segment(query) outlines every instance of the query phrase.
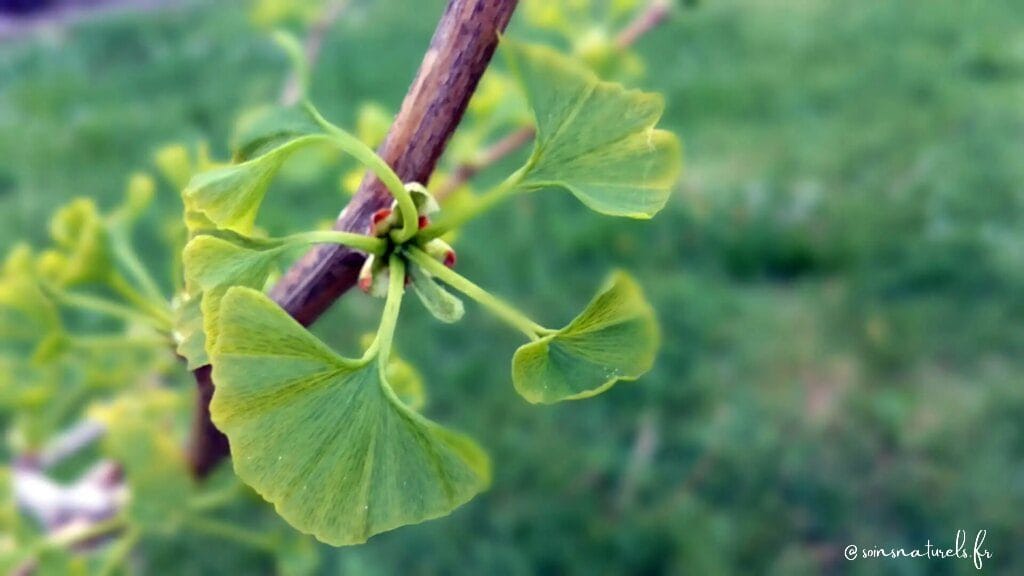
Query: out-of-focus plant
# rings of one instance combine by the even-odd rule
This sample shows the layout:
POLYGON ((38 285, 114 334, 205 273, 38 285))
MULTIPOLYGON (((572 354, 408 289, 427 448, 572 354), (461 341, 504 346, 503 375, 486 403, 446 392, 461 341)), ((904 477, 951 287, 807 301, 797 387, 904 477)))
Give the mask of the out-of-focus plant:
MULTIPOLYGON (((0 570, 34 568, 40 573, 117 572, 139 543, 169 541, 195 533, 230 540, 274 556, 282 574, 308 573, 318 563, 312 543, 279 520, 332 545, 357 544, 380 532, 446 515, 488 486, 491 466, 485 451, 472 440, 419 414, 426 400, 424 381, 414 367, 397 356, 392 345, 405 292, 411 290, 434 317, 449 324, 464 316, 463 301, 448 289, 470 298, 526 337, 511 359, 511 380, 518 394, 533 404, 593 397, 620 381, 637 379, 652 367, 660 338, 657 324, 638 284, 622 271, 614 272, 574 320, 559 329, 541 325, 454 270, 456 252, 443 238, 516 195, 559 189, 598 213, 647 220, 663 209, 682 164, 677 137, 656 127, 663 109, 661 97, 600 80, 593 70, 604 65, 583 54, 575 39, 571 56, 543 46, 504 39, 500 48, 512 72, 488 74, 452 147, 452 165, 469 158, 499 130, 528 128, 535 145, 523 164, 490 190, 440 204, 428 185, 403 181, 373 149, 385 135, 392 115, 373 103, 361 107, 353 134, 328 122, 305 96, 308 68, 296 43, 284 38, 300 79, 299 103, 250 111, 237 126, 230 163, 213 161, 204 147, 168 146, 155 153, 155 165, 165 181, 182 193, 182 219, 167 229, 169 279, 152 272, 133 250, 133 227, 141 222, 158 185, 149 174, 132 176, 123 203, 106 213, 85 197, 57 211, 51 224, 52 244, 38 251, 24 244, 9 252, 0 275, 0 414, 12 432, 10 449, 23 456, 20 467, 36 472, 47 467, 43 457, 60 431, 84 418, 101 426, 105 435, 97 453, 116 462, 125 480, 113 482, 117 511, 86 520, 34 528, 13 510, 18 492, 0 494, 0 522, 8 539, 0 541, 0 570), (357 283, 365 292, 386 299, 377 332, 365 338, 360 356, 344 357, 302 327, 263 293, 295 251, 313 244, 341 244, 368 254, 357 283), (370 216, 365 234, 316 229, 270 237, 255 226, 264 195, 287 161, 302 150, 338 149, 360 165, 344 178, 352 182, 367 169, 387 187, 395 202, 370 216), (210 409, 213 421, 230 439, 235 474, 218 474, 200 483, 190 476, 184 450, 186 394, 176 385, 186 370, 211 365, 216 389, 210 409), (252 508, 246 520, 225 520, 224 512, 252 508), (274 505, 275 512, 261 506, 249 487, 274 505)), ((567 33, 563 23, 585 3, 558 3, 542 9, 528 2, 527 22, 567 33)), ((632 3, 614 2, 605 23, 618 23, 635 9, 632 3)), ((280 19, 278 3, 263 2, 260 9, 280 19)))

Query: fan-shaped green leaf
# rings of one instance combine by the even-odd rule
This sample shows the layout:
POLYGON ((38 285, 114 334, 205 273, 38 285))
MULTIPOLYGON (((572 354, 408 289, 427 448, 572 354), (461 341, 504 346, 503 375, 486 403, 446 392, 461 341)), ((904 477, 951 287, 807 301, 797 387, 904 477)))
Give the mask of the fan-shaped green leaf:
POLYGON ((198 236, 189 241, 184 251, 183 257, 186 285, 191 293, 202 292, 200 308, 202 313, 205 338, 205 348, 208 353, 215 346, 220 327, 219 316, 220 301, 230 286, 244 286, 261 289, 277 263, 278 256, 288 247, 283 241, 251 239, 227 232, 217 235, 207 234, 198 236))
POLYGON ((288 157, 298 149, 326 140, 322 135, 307 135, 290 140, 256 157, 239 164, 224 166, 200 173, 193 177, 184 193, 187 208, 203 212, 217 227, 231 230, 243 234, 249 234, 252 230, 258 210, 271 180, 288 157))
POLYGON ((445 429, 415 413, 398 400, 375 363, 341 358, 287 315, 267 297, 253 289, 230 288, 222 304, 222 334, 211 356, 217 386, 210 409, 215 423, 230 439, 236 473, 266 498, 291 525, 333 545, 357 544, 380 532, 448 514, 487 486, 489 479, 489 460, 472 440, 445 429))
POLYGON ((620 380, 633 380, 647 372, 653 365, 659 342, 659 332, 654 314, 635 281, 624 273, 616 272, 583 312, 568 325, 555 333, 520 347, 513 357, 513 382, 517 391, 531 403, 550 403, 593 396, 606 390, 620 380))
POLYGON ((203 328, 203 320, 201 307, 202 295, 191 296, 176 303, 174 311, 174 330, 173 334, 176 344, 176 352, 187 360, 187 366, 190 371, 209 363, 205 348, 206 340, 203 328))
POLYGON ((319 128, 312 120, 304 109, 293 106, 273 106, 260 106, 249 111, 240 118, 236 125, 231 147, 235 161, 242 162, 258 156, 289 140, 305 135, 319 132, 319 128))
POLYGON ((280 255, 287 247, 286 242, 279 240, 249 238, 229 233, 199 235, 188 242, 185 248, 183 256, 185 278, 189 290, 209 290, 220 286, 241 285, 253 287, 260 287, 274 268, 280 255))
POLYGON ((91 199, 77 198, 59 209, 51 219, 50 232, 57 249, 45 252, 42 257, 40 271, 51 281, 63 286, 103 280, 112 270, 112 257, 109 244, 109 234, 102 216, 91 199))
POLYGON ((528 189, 559 187, 567 189, 593 210, 610 215, 649 219, 664 207, 681 169, 681 147, 674 134, 654 128, 663 113, 664 102, 659 95, 626 89, 618 84, 602 82, 589 70, 545 47, 514 43, 505 40, 502 47, 511 55, 536 118, 537 134, 534 150, 520 185, 528 189))

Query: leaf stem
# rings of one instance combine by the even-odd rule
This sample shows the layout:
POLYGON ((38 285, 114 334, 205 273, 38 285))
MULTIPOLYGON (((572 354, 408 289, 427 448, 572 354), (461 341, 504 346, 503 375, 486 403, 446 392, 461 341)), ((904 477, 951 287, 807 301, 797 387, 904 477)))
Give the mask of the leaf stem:
POLYGON ((150 299, 159 302, 165 302, 166 298, 155 280, 136 253, 126 235, 122 233, 114 233, 112 245, 115 257, 119 259, 133 279, 139 284, 150 299))
POLYGON ((445 215, 435 223, 428 226, 420 232, 419 236, 426 241, 439 237, 454 229, 459 227, 476 217, 486 212, 519 191, 518 186, 531 167, 531 162, 514 172, 500 184, 480 196, 466 208, 453 211, 445 215))
POLYGON ((168 326, 173 325, 173 318, 169 310, 169 304, 162 300, 155 302, 137 291, 122 275, 115 273, 110 276, 110 286, 119 294, 139 309, 168 326))
POLYGON ((410 248, 406 252, 410 260, 453 288, 475 300, 504 321, 519 330, 532 340, 536 340, 553 331, 536 323, 510 305, 439 262, 418 248, 410 248))
POLYGON ((387 247, 387 243, 384 239, 356 233, 328 230, 318 230, 290 235, 281 239, 288 243, 301 244, 340 244, 369 253, 379 255, 384 253, 387 247))
POLYGON ((306 102, 305 107, 316 123, 329 133, 333 137, 336 144, 345 152, 351 155, 373 172, 377 177, 388 189, 397 202, 403 221, 403 227, 398 233, 396 238, 397 242, 403 242, 415 235, 418 230, 418 214, 414 203, 404 184, 388 164, 370 148, 357 138, 346 131, 326 120, 310 103, 306 102))
POLYGON ((170 330, 170 321, 150 315, 106 299, 87 295, 67 292, 55 288, 52 292, 56 300, 67 306, 103 314, 126 321, 144 323, 161 330, 170 330))
POLYGON ((405 286, 405 261, 395 253, 389 258, 389 284, 387 298, 375 341, 378 351, 378 360, 382 368, 386 367, 389 359, 405 286))

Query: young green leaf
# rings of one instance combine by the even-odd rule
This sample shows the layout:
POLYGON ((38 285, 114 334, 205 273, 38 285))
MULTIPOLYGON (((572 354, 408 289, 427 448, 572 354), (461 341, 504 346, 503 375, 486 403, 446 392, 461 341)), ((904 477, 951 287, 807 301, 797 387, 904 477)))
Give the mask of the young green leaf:
POLYGON ((528 189, 559 187, 568 190, 593 210, 610 215, 649 219, 663 208, 681 171, 681 148, 677 138, 670 132, 654 129, 663 112, 664 103, 659 95, 626 89, 618 84, 602 82, 589 70, 548 48, 511 42, 505 39, 502 44, 519 75, 536 118, 537 132, 535 147, 518 187, 528 189))
POLYGON ((261 155, 241 163, 217 168, 194 176, 183 193, 188 208, 200 211, 218 227, 248 235, 252 231, 257 213, 269 184, 286 159, 297 150, 310 145, 324 142, 326 137, 319 135, 308 135, 292 139, 271 149, 261 155))
POLYGON ((49 280, 61 286, 67 286, 96 281, 103 281, 112 270, 112 258, 109 245, 109 234, 102 216, 91 199, 77 198, 59 209, 51 219, 50 234, 57 248, 43 253, 40 262, 40 272, 49 280))
POLYGON ((256 239, 229 233, 199 235, 188 242, 183 255, 186 283, 190 291, 199 291, 210 290, 220 286, 241 285, 253 287, 260 287, 274 268, 278 259, 287 246, 285 241, 277 239, 256 239))
MULTIPOLYGON (((259 240, 228 233, 215 235, 209 234, 200 235, 192 239, 185 248, 183 256, 186 285, 191 293, 202 293, 200 307, 202 314, 206 355, 215 347, 220 328, 219 315, 220 301, 230 286, 244 286, 261 289, 275 267, 278 258, 287 247, 286 242, 279 240, 259 240)), ((183 325, 179 328, 184 332, 188 332, 189 326, 183 325)), ((189 359, 190 365, 199 360, 198 354, 195 360, 189 359)), ((182 320, 195 319, 182 316, 182 320)))
POLYGON ((333 545, 359 544, 374 534, 448 514, 485 488, 489 481, 489 462, 484 452, 470 439, 450 431, 418 415, 399 401, 375 361, 342 359, 281 310, 273 301, 255 290, 236 287, 229 290, 222 303, 222 333, 212 356, 216 390, 211 406, 213 421, 229 437, 236 473, 274 505, 280 514, 295 527, 333 545))
POLYGON ((620 380, 634 380, 652 368, 659 343, 659 332, 654 314, 635 281, 624 273, 616 272, 583 312, 563 329, 518 348, 513 359, 513 382, 517 391, 531 403, 549 403, 590 397, 605 391, 620 380))
POLYGON ((193 370, 210 362, 206 353, 206 340, 203 328, 203 319, 201 307, 202 295, 190 296, 175 303, 174 316, 173 336, 176 343, 176 352, 186 359, 188 369, 193 370))
POLYGON ((411 264, 408 269, 412 279, 412 288, 427 310, 437 319, 446 323, 453 323, 459 321, 463 316, 465 311, 462 301, 439 285, 431 275, 415 264, 411 264))
POLYGON ((255 108, 243 114, 236 124, 232 139, 231 147, 235 162, 244 162, 260 155, 289 140, 305 135, 319 132, 319 128, 303 108, 292 106, 267 105, 255 108))

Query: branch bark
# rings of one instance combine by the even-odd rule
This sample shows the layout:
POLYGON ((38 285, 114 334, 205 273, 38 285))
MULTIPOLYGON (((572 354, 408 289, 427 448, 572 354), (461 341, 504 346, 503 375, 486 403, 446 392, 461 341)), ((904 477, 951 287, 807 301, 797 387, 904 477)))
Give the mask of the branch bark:
MULTIPOLYGON (((449 0, 416 76, 397 116, 378 153, 405 182, 426 182, 462 117, 466 107, 498 44, 498 34, 505 29, 519 0, 449 0)), ((338 245, 320 245, 311 250, 292 267, 271 291, 271 297, 286 311, 303 325, 310 325, 338 298, 354 285, 365 255, 338 245)), ((229 454, 227 440, 209 420, 209 402, 214 386, 209 365, 194 372, 199 390, 191 451, 192 465, 196 476, 204 476, 229 454)), ((371 214, 392 203, 392 197, 374 175, 367 173, 357 193, 341 213, 334 226, 335 230, 368 233, 371 214)))

